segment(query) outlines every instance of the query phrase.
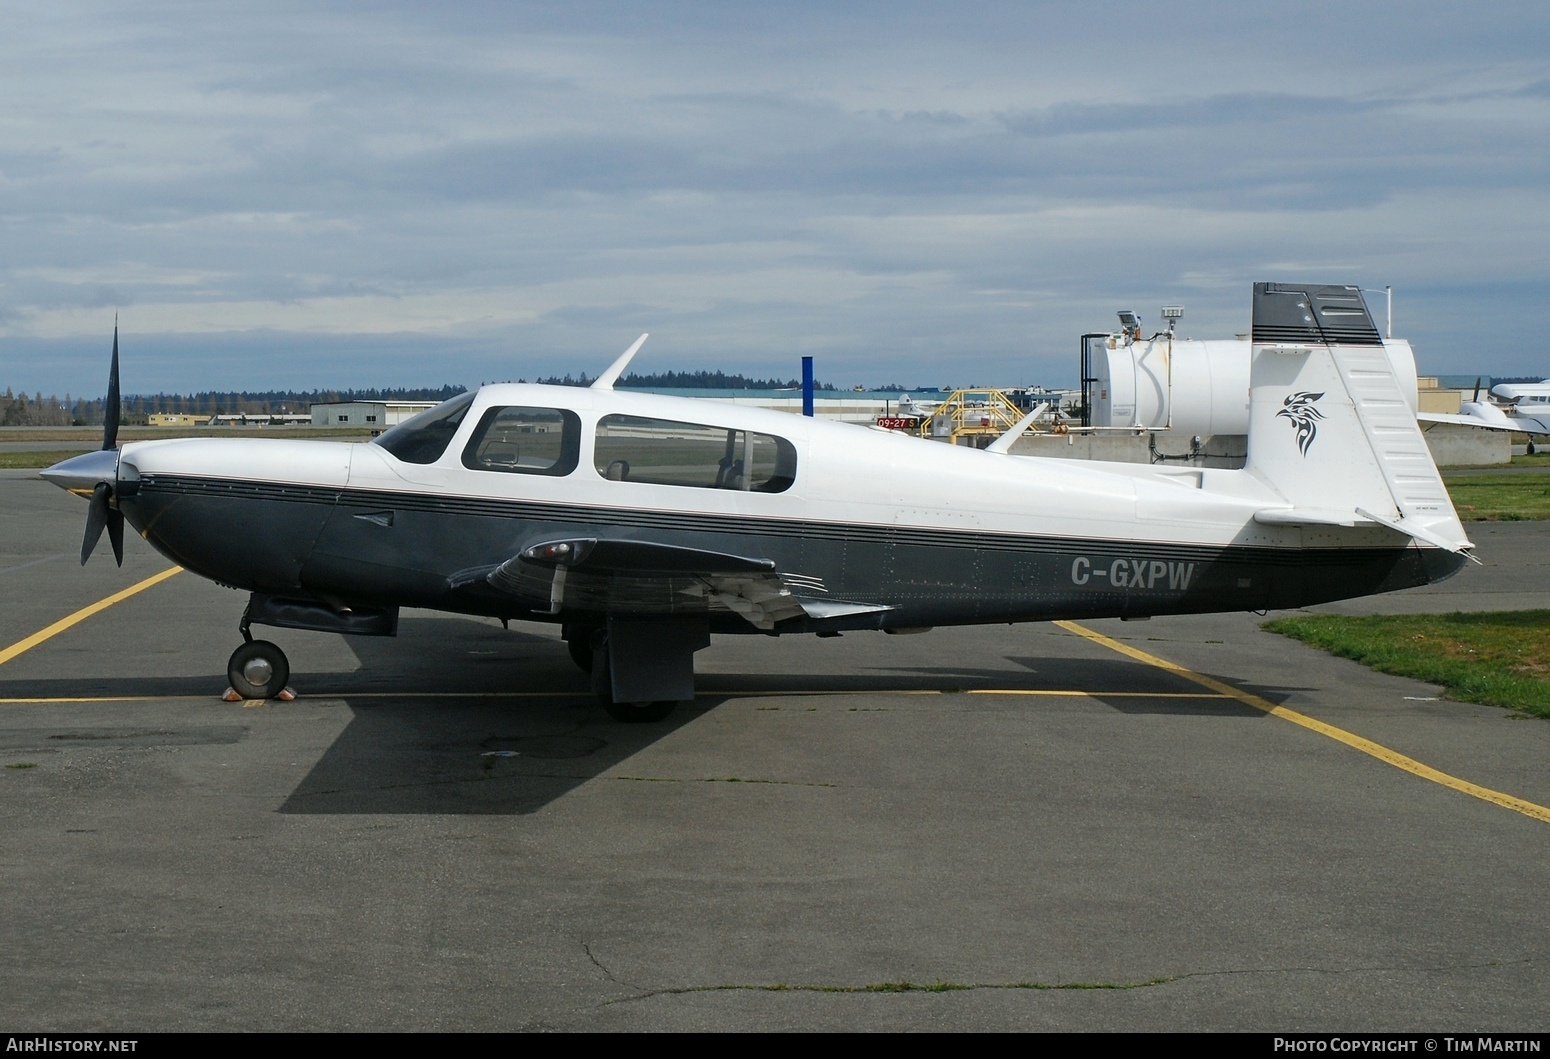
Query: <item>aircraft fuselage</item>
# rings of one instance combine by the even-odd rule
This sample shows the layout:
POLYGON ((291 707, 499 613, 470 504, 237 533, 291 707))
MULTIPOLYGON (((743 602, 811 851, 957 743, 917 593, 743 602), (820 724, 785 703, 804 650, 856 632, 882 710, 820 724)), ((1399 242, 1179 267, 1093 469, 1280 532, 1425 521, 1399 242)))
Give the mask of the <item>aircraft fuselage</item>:
MULTIPOLYGON (((1285 608, 1425 584, 1453 574, 1464 561, 1459 554, 1417 546, 1375 526, 1359 531, 1258 524, 1252 515, 1275 497, 1248 471, 1169 469, 988 454, 875 430, 722 404, 638 394, 517 385, 486 387, 472 399, 438 457, 409 463, 382 445, 257 439, 195 439, 125 445, 121 454, 119 508, 147 541, 178 564, 234 588, 350 606, 411 606, 512 618, 572 622, 602 619, 618 586, 520 595, 492 587, 482 574, 544 540, 597 538, 641 542, 770 560, 788 588, 806 599, 846 601, 869 609, 825 615, 797 614, 766 631, 801 632, 1285 608), (522 467, 523 455, 479 462, 480 428, 512 408, 561 412, 573 451, 538 472, 522 467), (727 459, 753 453, 751 437, 768 450, 763 483, 727 475, 727 459), (725 433, 728 453, 712 467, 716 439, 725 433)), ((663 604, 663 614, 700 610, 716 632, 760 631, 711 599, 663 604)), ((535 462, 548 461, 561 447, 550 441, 535 462)))

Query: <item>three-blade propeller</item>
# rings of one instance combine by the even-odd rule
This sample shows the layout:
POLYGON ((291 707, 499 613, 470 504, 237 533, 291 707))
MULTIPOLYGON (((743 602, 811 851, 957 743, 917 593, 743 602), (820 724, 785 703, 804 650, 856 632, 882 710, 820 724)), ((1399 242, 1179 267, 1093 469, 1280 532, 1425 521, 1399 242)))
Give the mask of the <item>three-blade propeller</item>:
MULTIPOLYGON (((122 566, 123 554, 124 516, 112 502, 115 482, 99 481, 94 485, 90 499, 86 526, 81 551, 81 564, 85 565, 106 527, 117 565, 122 566)), ((118 333, 116 320, 107 397, 105 404, 105 419, 102 451, 115 451, 121 408, 119 374, 118 333)))

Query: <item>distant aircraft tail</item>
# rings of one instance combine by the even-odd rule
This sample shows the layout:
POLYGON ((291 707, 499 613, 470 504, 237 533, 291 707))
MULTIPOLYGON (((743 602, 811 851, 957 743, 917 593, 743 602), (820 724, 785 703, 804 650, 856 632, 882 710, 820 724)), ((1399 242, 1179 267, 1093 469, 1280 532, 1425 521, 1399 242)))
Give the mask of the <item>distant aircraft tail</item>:
POLYGON ((1377 524, 1457 554, 1471 547, 1360 292, 1356 287, 1258 283, 1254 286, 1248 468, 1288 501, 1286 507, 1269 507, 1254 516, 1260 523, 1347 526, 1377 524))

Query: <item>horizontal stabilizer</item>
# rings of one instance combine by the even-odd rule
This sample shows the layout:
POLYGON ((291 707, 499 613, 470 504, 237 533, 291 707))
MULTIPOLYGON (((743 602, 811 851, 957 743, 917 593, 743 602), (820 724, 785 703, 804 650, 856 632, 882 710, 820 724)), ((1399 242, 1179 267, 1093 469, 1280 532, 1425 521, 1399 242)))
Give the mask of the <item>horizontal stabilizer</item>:
POLYGON ((1468 552, 1473 546, 1468 542, 1459 543, 1434 532, 1410 518, 1393 519, 1385 518, 1361 508, 1357 508, 1356 513, 1373 522, 1418 540, 1457 554, 1464 554, 1474 561, 1479 562, 1468 552))
POLYGON ((1326 509, 1298 508, 1272 508, 1255 512, 1254 520, 1260 524, 1277 525, 1320 525, 1352 527, 1363 521, 1354 510, 1341 511, 1326 509))
POLYGON ((1400 519, 1386 518, 1359 507, 1346 511, 1310 508, 1270 508, 1255 512, 1254 519, 1257 523, 1271 525, 1296 525, 1352 527, 1369 523, 1379 525, 1403 535, 1457 554, 1469 554, 1470 545, 1466 542, 1462 544, 1433 532, 1413 519, 1406 518, 1400 519))

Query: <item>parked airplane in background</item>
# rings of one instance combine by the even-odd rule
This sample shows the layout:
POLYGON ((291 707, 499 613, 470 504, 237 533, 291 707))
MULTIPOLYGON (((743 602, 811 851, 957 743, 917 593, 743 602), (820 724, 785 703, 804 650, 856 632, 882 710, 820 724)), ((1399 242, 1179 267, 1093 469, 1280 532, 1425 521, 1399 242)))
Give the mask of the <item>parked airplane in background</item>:
POLYGON ((1550 380, 1544 380, 1539 383, 1505 383, 1494 386, 1490 394, 1499 400, 1515 429, 1531 434, 1550 434, 1550 380))
POLYGON ((243 696, 274 696, 287 684, 289 663, 276 645, 250 639, 249 624, 365 635, 393 635, 401 606, 555 623, 613 717, 652 720, 693 694, 693 657, 715 633, 907 632, 932 626, 1285 608, 1421 585, 1455 574, 1471 548, 1356 287, 1255 284, 1248 465, 1237 471, 1029 458, 942 444, 881 430, 723 404, 612 389, 644 335, 588 389, 498 384, 459 396, 365 444, 240 438, 134 442, 115 450, 118 401, 117 331, 103 451, 63 461, 43 476, 90 499, 83 564, 105 528, 121 562, 124 519, 172 562, 250 594, 227 675, 243 696))
POLYGON ((1462 403, 1459 414, 1420 412, 1416 417, 1423 423, 1445 423, 1530 434, 1528 450, 1531 455, 1535 450, 1534 436, 1550 434, 1550 382, 1500 384, 1492 388, 1490 395, 1500 400, 1480 400, 1480 381, 1477 377, 1472 399, 1462 403))

